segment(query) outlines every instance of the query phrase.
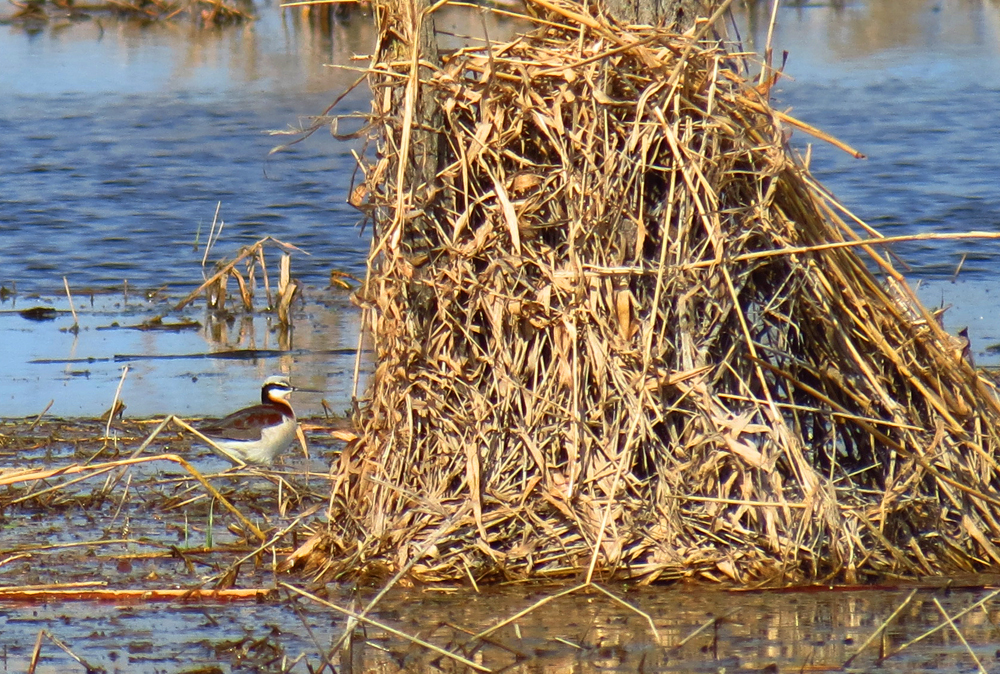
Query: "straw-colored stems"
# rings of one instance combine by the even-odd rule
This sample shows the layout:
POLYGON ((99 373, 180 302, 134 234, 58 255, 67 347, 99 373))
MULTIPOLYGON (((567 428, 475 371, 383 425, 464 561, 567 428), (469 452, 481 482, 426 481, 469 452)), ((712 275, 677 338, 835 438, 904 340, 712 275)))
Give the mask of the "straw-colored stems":
POLYGON ((257 255, 260 248, 268 241, 272 241, 284 247, 296 248, 266 236, 247 248, 244 248, 238 256, 233 260, 227 263, 213 275, 204 281, 201 285, 173 307, 173 311, 179 311, 192 301, 199 296, 208 288, 219 281, 220 278, 227 276, 232 269, 242 261, 249 257, 257 255))
POLYGON ((118 412, 118 406, 123 385, 129 369, 129 365, 125 365, 122 369, 122 374, 114 396, 112 405, 108 414, 108 418, 105 431, 105 441, 110 437, 110 427, 113 420, 118 412))
POLYGON ((286 253, 281 255, 279 270, 279 282, 278 293, 279 297, 277 311, 279 323, 283 325, 290 325, 290 307, 295 295, 296 285, 291 281, 290 268, 291 256, 286 253))
POLYGON ((264 283, 268 309, 274 306, 272 298, 271 288, 270 284, 264 255, 262 246, 257 249, 257 259, 260 265, 262 278, 264 283))
POLYGON ((221 201, 219 201, 216 208, 208 237, 206 241, 202 263, 202 268, 204 269, 213 244, 217 241, 222 232, 224 226, 224 222, 219 221, 219 214, 221 207, 221 201), (216 233, 216 228, 218 224, 218 233, 216 233))
MULTIPOLYGON (((0 476, 0 486, 51 479, 58 476, 79 474, 82 476, 75 481, 106 473, 119 467, 161 461, 169 461, 179 464, 193 476, 214 497, 242 523, 244 527, 260 540, 266 540, 266 537, 260 529, 250 521, 217 490, 186 460, 175 454, 164 454, 155 456, 128 459, 87 466, 76 464, 44 470, 28 470, 0 476)), ((15 503, 25 499, 36 497, 41 493, 55 490, 73 482, 72 481, 11 502, 15 503)), ((168 419, 187 427, 182 421, 173 417, 168 419)))
MULTIPOLYGON (((231 274, 237 281, 240 291, 241 298, 245 312, 253 312, 253 294, 251 288, 250 288, 240 272, 234 267, 231 272, 231 274)), ((252 270, 253 259, 251 258, 249 263, 252 270)))
POLYGON ((196 437, 207 445, 209 449, 225 460, 232 462, 239 467, 246 467, 247 464, 237 456, 229 453, 221 447, 209 437, 202 433, 182 419, 174 417, 172 419, 173 423, 196 437))
POLYGON ((77 655, 64 643, 48 631, 43 629, 39 631, 27 672, 30 674, 34 674, 40 655, 41 645, 43 636, 67 654, 88 672, 92 672, 103 671, 103 668, 96 667, 90 664, 77 655))
POLYGON ((74 321, 73 325, 68 331, 76 335, 79 331, 79 321, 75 309, 67 278, 64 276, 63 278, 65 290, 70 310, 74 321))

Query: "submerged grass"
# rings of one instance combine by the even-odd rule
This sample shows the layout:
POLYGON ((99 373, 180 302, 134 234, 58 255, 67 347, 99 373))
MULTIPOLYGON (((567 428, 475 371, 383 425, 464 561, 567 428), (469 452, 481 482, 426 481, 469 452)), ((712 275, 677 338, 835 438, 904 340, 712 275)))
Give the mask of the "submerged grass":
MULTIPOLYGON (((45 586, 63 590, 66 581, 114 581, 105 598, 114 601, 116 591, 160 590, 163 582, 189 584, 193 595, 202 596, 202 586, 227 590, 234 587, 243 565, 275 567, 278 559, 296 548, 301 537, 314 533, 315 522, 327 499, 331 476, 310 463, 269 471, 247 469, 216 472, 220 461, 193 446, 184 422, 171 418, 147 422, 116 420, 114 443, 109 442, 104 421, 6 421, 0 427, 0 526, 11 527, 0 548, 0 566, 8 575, 26 559, 32 560, 13 588, 28 584, 37 595, 43 595, 45 586), (151 564, 156 570, 143 580, 132 572, 132 561, 151 564), (108 566, 119 570, 108 574, 108 566)), ((315 432, 314 454, 336 447, 334 440, 323 440, 325 425, 305 421, 315 432)), ((243 570, 253 588, 262 582, 257 572, 243 570)), ((101 599, 101 589, 70 598, 101 599)))

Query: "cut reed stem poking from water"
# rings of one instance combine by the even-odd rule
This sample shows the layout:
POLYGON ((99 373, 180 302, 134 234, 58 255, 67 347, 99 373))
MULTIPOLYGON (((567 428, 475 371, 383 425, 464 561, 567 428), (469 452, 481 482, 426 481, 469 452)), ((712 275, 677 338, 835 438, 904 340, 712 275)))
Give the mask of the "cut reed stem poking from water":
POLYGON ((628 576, 643 583, 680 578, 762 584, 813 580, 859 582, 887 573, 906 576, 1000 568, 1000 523, 993 515, 1000 491, 1000 409, 993 382, 962 357, 960 345, 916 298, 883 249, 891 242, 841 208, 786 148, 788 127, 833 139, 772 108, 741 53, 728 53, 711 20, 689 35, 649 26, 620 25, 571 0, 543 0, 534 32, 505 43, 450 52, 434 69, 413 48, 428 17, 385 15, 383 44, 405 42, 410 50, 378 55, 372 66, 373 128, 381 128, 378 153, 366 172, 363 207, 374 223, 368 273, 357 295, 377 361, 354 421, 360 436, 341 460, 341 492, 331 501, 330 534, 345 552, 326 566, 330 577, 396 572, 410 565, 418 543, 458 508, 471 510, 409 573, 421 581, 628 576))
POLYGON ((278 302, 277 309, 277 313, 279 321, 282 325, 290 325, 290 307, 296 293, 297 287, 291 278, 290 270, 291 256, 283 253, 280 258, 279 268, 278 302))
POLYGON ((65 290, 70 311, 74 321, 73 326, 68 330, 76 335, 79 331, 79 323, 67 278, 64 276, 63 278, 65 290))

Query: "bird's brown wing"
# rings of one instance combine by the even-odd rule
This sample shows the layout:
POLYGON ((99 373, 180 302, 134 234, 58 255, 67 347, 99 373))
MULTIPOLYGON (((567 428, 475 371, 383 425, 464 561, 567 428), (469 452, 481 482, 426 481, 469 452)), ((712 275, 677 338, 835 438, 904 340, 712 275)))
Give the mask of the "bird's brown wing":
POLYGON ((215 423, 199 427, 198 430, 206 435, 232 440, 255 440, 260 438, 260 428, 263 426, 280 424, 284 418, 281 411, 266 405, 258 405, 240 410, 215 423))

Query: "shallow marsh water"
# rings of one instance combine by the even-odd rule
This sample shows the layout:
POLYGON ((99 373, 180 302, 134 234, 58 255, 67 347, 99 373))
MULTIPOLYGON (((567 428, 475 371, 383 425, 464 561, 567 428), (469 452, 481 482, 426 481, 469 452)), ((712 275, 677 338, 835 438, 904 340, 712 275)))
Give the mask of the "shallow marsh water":
MULTIPOLYGON (((326 287, 330 269, 361 273, 367 245, 357 214, 345 204, 354 165, 349 145, 334 143, 325 131, 277 156, 266 154, 281 139, 265 134, 323 110, 356 74, 326 67, 370 50, 370 21, 358 13, 338 21, 330 35, 311 31, 293 14, 262 6, 260 20, 247 27, 217 31, 90 22, 54 26, 31 36, 12 26, 0 28, 0 136, 5 160, 0 165, 0 284, 19 293, 0 302, 4 376, 0 381, 0 418, 37 414, 53 399, 50 415, 93 417, 109 408, 124 364, 131 367, 123 392, 129 418, 110 447, 128 452, 150 429, 131 420, 159 414, 217 415, 252 400, 261 377, 287 369, 299 382, 326 394, 299 397, 299 409, 312 420, 312 461, 290 456, 276 474, 217 475, 211 481, 250 516, 279 529, 328 499, 329 467, 341 446, 330 438, 321 400, 340 413, 349 403, 359 319, 344 294, 326 287), (171 317, 203 322, 196 331, 154 332, 98 328, 140 323, 201 281, 202 243, 218 203, 227 226, 217 251, 223 255, 268 234, 311 252, 293 256, 293 273, 305 283, 307 299, 290 340, 264 316, 215 324, 197 307, 171 317), (74 289, 82 331, 74 336, 61 288, 63 275, 74 289), (53 322, 31 323, 16 312, 39 304, 61 310, 53 322), (222 356, 234 348, 283 349, 283 355, 236 361, 222 356)), ((873 0, 830 6, 803 3, 781 9, 774 44, 791 55, 775 97, 795 114, 868 154, 863 162, 816 143, 811 164, 816 174, 848 207, 887 234, 999 229, 1000 139, 995 130, 1000 100, 1000 8, 990 0, 873 0)), ((668 671, 814 671, 840 667, 906 598, 906 589, 731 594, 703 586, 633 590, 623 596, 650 615, 662 639, 657 645, 644 619, 596 593, 559 598, 464 652, 475 661, 511 672, 668 671), (712 618, 724 618, 679 648, 674 646, 712 618)), ((254 548, 180 468, 149 464, 101 500, 91 498, 103 478, 7 509, 0 518, 0 586, 93 581, 124 588, 192 587, 217 576, 254 548)), ((259 603, 0 603, 0 671, 24 671, 40 629, 47 631, 88 662, 109 671, 309 671, 345 625, 339 615, 316 604, 282 595, 259 603)), ((949 330, 968 325, 979 363, 1000 364, 987 347, 1000 342, 1000 314, 993 309, 1000 243, 961 241, 897 246, 929 305, 954 305, 945 315, 949 330)), ((470 636, 559 588, 515 585, 499 588, 399 589, 381 603, 374 617, 443 645, 467 644, 470 636)), ((935 598, 950 615, 974 604, 986 590, 922 591, 852 667, 869 672, 881 647, 892 650, 942 620, 935 598)), ((0 435, 20 438, 0 447, 1 466, 62 465, 90 458, 100 423, 86 431, 87 442, 59 439, 43 423, 29 432, 0 428, 0 435)), ((372 627, 358 655, 361 671, 454 670, 458 667, 372 627)), ((955 631, 944 629, 881 665, 882 671, 977 671, 955 631)), ((956 622, 987 670, 998 669, 996 599, 956 622)), ((307 586, 308 577, 271 572, 272 559, 255 558, 240 566, 239 586, 274 587, 280 579, 307 586)), ((43 640, 39 673, 80 669, 65 651, 43 640)), ((167 444, 213 476, 225 466, 171 434, 167 444)), ((753 47, 765 43, 767 7, 738 18, 753 47)), ((351 587, 316 588, 343 607, 356 600, 351 587)), ((336 108, 342 113, 365 109, 367 92, 359 89, 336 108)), ((474 32, 480 21, 450 17, 453 32, 474 32)), ((802 150, 810 139, 797 133, 792 140, 802 150)), ((288 537, 283 552, 301 542, 288 537)))
MULTIPOLYGON (((521 673, 592 672, 794 672, 810 671, 977 672, 972 653, 989 671, 998 667, 996 609, 974 609, 957 622, 963 637, 946 628, 897 653, 902 645, 942 623, 942 610, 954 615, 974 605, 986 595, 983 591, 919 592, 880 638, 862 650, 863 645, 907 598, 907 590, 776 593, 727 593, 714 589, 674 587, 626 592, 622 597, 650 618, 628 611, 599 592, 580 593, 556 599, 479 641, 471 637, 505 617, 510 617, 559 589, 549 586, 520 586, 483 591, 398 591, 383 601, 372 617, 441 647, 450 647, 487 670, 521 673), (880 653, 889 657, 879 664, 880 653)), ((233 671, 315 671, 345 627, 339 615, 309 600, 277 592, 273 598, 251 604, 187 603, 169 608, 150 602, 123 604, 68 603, 6 606, 0 618, 5 646, 0 652, 0 671, 24 671, 40 629, 53 634, 91 665, 110 672, 233 671)), ((414 646, 376 626, 359 631, 355 644, 354 672, 472 671, 439 655, 414 646)), ((64 651, 45 641, 39 673, 78 667, 64 651)), ((345 607, 366 600, 372 593, 330 586, 319 590, 329 601, 345 607)))

